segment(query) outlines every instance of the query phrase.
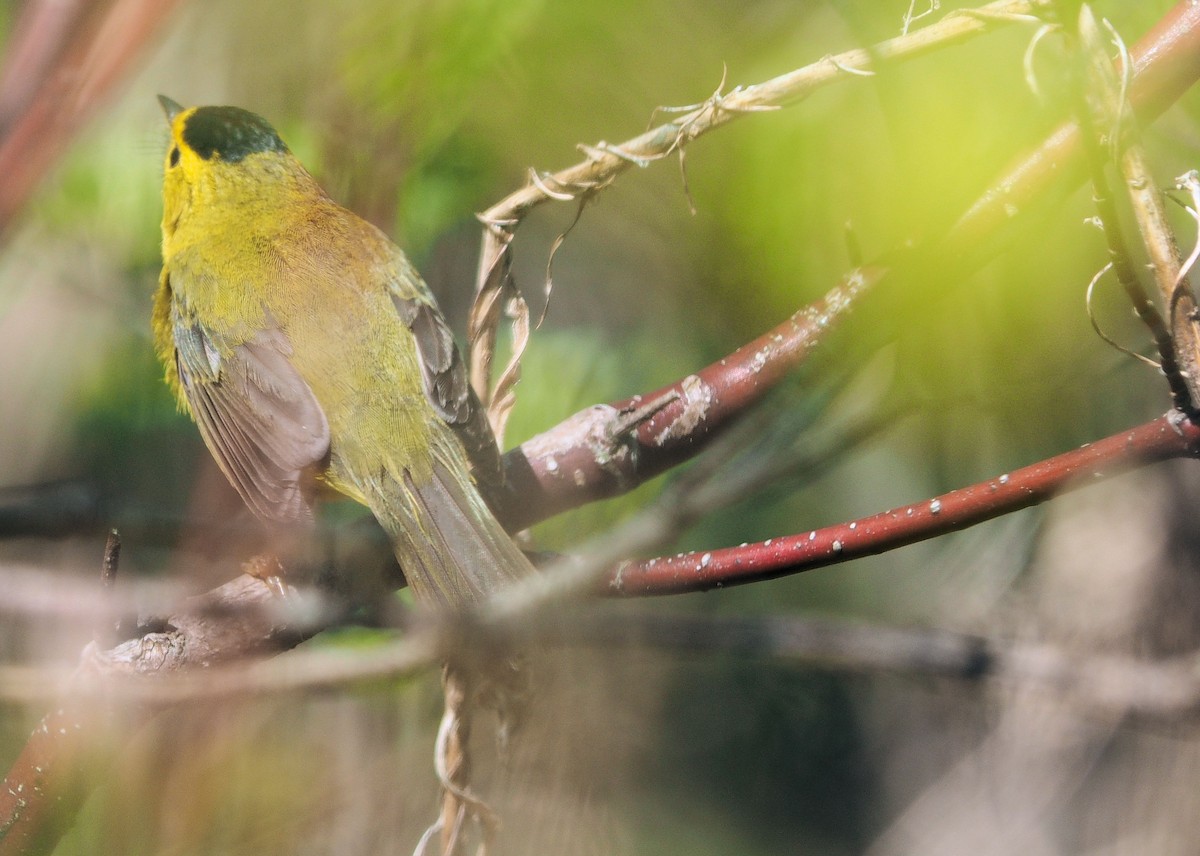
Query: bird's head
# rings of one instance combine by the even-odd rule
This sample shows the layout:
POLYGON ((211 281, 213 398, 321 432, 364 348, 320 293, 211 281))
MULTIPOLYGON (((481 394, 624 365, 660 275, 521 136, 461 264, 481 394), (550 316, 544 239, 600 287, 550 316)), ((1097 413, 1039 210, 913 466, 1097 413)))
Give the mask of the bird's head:
POLYGON ((247 110, 230 106, 207 106, 186 108, 161 94, 159 98, 170 126, 170 144, 164 159, 164 234, 173 233, 181 218, 198 208, 263 204, 275 190, 281 190, 291 183, 287 178, 308 177, 276 131, 265 119, 247 110))

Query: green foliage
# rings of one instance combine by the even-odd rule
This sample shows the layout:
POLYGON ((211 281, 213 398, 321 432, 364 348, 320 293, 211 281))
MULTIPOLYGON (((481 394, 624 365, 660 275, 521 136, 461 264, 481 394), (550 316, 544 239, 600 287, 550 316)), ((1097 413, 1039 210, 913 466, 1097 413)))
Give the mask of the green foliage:
POLYGON ((165 150, 165 142, 146 136, 137 124, 111 125, 88 132, 82 143, 74 148, 42 194, 37 198, 34 210, 36 221, 54 235, 80 237, 105 248, 109 255, 130 270, 147 270, 158 263, 159 243, 161 161, 165 150))
POLYGON ((466 137, 456 135, 431 153, 428 159, 415 164, 405 180, 397 218, 397 231, 403 235, 415 262, 419 263, 439 237, 452 225, 462 221, 477 203, 493 174, 492 154, 486 147, 466 137))
POLYGON ((358 13, 349 19, 340 36, 344 46, 340 64, 340 79, 350 97, 382 122, 399 119, 404 122, 406 145, 420 153, 440 147, 472 112, 487 108, 478 97, 481 81, 505 62, 511 62, 533 32, 545 0, 423 0, 409 4, 402 14, 396 14, 394 3, 366 2, 358 13))

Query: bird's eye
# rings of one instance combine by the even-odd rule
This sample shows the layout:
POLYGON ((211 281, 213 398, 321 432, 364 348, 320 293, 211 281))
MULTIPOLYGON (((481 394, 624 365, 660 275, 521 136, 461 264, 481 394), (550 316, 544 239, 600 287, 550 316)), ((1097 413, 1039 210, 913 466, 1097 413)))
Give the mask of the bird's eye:
POLYGON ((169 166, 174 167, 179 163, 180 157, 180 152, 178 146, 173 146, 170 151, 169 156, 169 166))

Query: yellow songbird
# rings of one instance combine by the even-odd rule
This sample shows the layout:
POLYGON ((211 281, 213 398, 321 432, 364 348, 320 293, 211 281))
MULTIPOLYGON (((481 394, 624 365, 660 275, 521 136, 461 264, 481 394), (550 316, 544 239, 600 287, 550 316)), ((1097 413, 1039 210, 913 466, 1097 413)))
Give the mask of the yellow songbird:
POLYGON ((398 247, 378 229, 331 200, 262 117, 232 106, 185 108, 160 95, 172 132, 164 167, 162 238, 163 268, 152 317, 156 348, 181 407, 191 414, 216 462, 253 512, 264 520, 287 523, 310 519, 317 490, 324 484, 369 507, 391 538, 397 558, 419 603, 452 610, 469 606, 533 569, 487 507, 474 480, 497 478, 500 457, 452 337, 426 285, 398 247))

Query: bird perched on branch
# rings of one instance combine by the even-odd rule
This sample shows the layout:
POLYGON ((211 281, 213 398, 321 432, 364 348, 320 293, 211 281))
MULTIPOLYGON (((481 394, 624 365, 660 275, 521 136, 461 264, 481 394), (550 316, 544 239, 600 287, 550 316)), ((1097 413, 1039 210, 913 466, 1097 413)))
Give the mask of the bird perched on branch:
POLYGON ((172 133, 164 167, 162 236, 163 269, 152 315, 156 348, 181 407, 192 415, 210 452, 251 510, 266 522, 293 523, 310 520, 319 489, 329 487, 369 507, 391 538, 395 554, 418 601, 434 608, 463 609, 533 569, 488 508, 475 481, 498 478, 499 456, 480 403, 471 390, 455 342, 428 289, 401 250, 378 229, 330 200, 263 117, 233 106, 185 108, 160 95, 172 133))

